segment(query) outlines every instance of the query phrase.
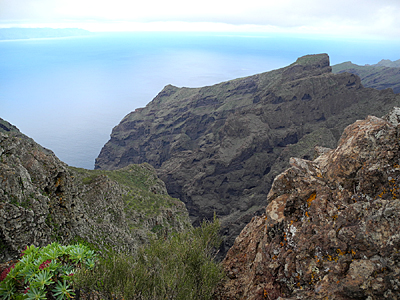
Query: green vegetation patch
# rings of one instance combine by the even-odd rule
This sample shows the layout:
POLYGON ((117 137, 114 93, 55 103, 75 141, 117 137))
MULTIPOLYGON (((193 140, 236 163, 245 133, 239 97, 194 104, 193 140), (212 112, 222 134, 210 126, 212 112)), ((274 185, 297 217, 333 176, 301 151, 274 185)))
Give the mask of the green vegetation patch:
POLYGON ((154 239, 147 245, 143 246, 138 252, 137 256, 130 256, 123 254, 114 254, 100 261, 93 271, 82 270, 78 272, 75 278, 77 286, 88 295, 98 294, 107 299, 163 299, 200 300, 211 299, 214 290, 218 284, 224 277, 221 265, 214 261, 214 254, 221 241, 218 234, 220 226, 219 221, 214 218, 214 222, 203 223, 201 227, 173 234, 168 237, 162 237, 154 239))
POLYGON ((70 168, 84 185, 92 184, 100 176, 106 176, 110 179, 116 182, 122 187, 124 191, 122 196, 125 204, 125 210, 128 214, 131 209, 142 213, 146 216, 153 216, 159 213, 162 208, 166 208, 183 205, 181 201, 170 197, 166 192, 165 188, 161 180, 157 177, 153 167, 146 163, 138 165, 133 164, 118 170, 89 170, 80 168, 70 167, 70 168))
POLYGON ((81 178, 83 184, 88 184, 92 183, 95 179, 102 175, 106 176, 122 185, 132 188, 146 190, 153 184, 156 182, 157 178, 152 170, 151 166, 147 164, 135 165, 133 164, 129 166, 118 170, 91 170, 80 168, 72 167, 68 167, 81 178))
POLYGON ((24 299, 28 300, 39 299, 54 299, 61 300, 74 298, 73 277, 77 270, 83 267, 88 270, 93 269, 97 260, 94 252, 85 246, 81 245, 74 245, 64 246, 57 243, 53 243, 41 248, 37 248, 33 245, 29 246, 22 252, 20 260, 3 271, 0 276, 0 297, 5 300, 14 299, 24 299))

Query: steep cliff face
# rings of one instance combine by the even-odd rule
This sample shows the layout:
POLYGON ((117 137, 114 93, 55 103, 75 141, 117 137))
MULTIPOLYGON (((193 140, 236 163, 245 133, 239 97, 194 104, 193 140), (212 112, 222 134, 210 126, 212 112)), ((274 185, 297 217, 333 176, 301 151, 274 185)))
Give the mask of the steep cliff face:
POLYGON ((190 225, 187 210, 182 202, 168 196, 164 183, 158 179, 154 170, 149 164, 133 165, 117 171, 93 171, 68 167, 53 154, 19 132, 17 128, 0 119, 0 262, 14 258, 28 245, 42 246, 54 241, 65 243, 76 242, 87 242, 99 249, 108 249, 132 251, 148 239, 148 235, 154 232, 166 233, 172 230, 181 230, 190 225))
POLYGON ((328 54, 303 56, 290 66, 269 72, 201 88, 179 88, 168 85, 148 105, 129 114, 113 130, 110 141, 105 145, 96 161, 96 169, 116 169, 130 164, 147 162, 155 167, 160 178, 166 183, 168 191, 173 197, 180 198, 187 206, 192 222, 197 225, 203 218, 211 219, 215 211, 219 217, 226 236, 226 250, 232 245, 235 238, 254 215, 262 213, 267 202, 266 198, 275 177, 287 167, 290 156, 312 159, 314 146, 335 147, 342 131, 349 124, 372 113, 382 115, 395 105, 400 105, 400 95, 396 95, 390 90, 379 91, 362 87, 359 77, 352 74, 332 74, 328 54))
POLYGON ((296 158, 291 159, 291 167, 276 177, 267 199, 269 203, 264 214, 253 218, 237 238, 234 245, 229 251, 223 263, 229 277, 220 290, 218 299, 320 299, 400 299, 400 147, 399 143, 400 125, 400 109, 396 108, 383 119, 370 116, 347 127, 344 132, 336 150, 320 149, 323 154, 313 161, 296 158))

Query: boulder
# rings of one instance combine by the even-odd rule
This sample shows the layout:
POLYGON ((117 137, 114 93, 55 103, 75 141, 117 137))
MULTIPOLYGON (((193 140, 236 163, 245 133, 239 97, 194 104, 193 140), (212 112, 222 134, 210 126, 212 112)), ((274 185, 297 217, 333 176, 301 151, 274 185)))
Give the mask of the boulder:
POLYGON ((296 158, 290 160, 291 167, 276 177, 268 196, 268 205, 264 214, 254 217, 236 239, 223 262, 228 278, 220 287, 215 299, 291 299, 400 299, 400 146, 399 141, 400 127, 398 121, 400 114, 399 108, 394 108, 384 119, 371 116, 354 123, 346 128, 336 148, 325 152, 312 161, 296 158))

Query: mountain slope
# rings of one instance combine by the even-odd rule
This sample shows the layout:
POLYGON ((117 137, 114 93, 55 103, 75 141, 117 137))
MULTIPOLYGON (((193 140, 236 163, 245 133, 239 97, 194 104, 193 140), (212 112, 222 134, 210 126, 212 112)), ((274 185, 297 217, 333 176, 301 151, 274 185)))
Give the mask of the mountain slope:
POLYGON ((386 59, 382 59, 381 61, 374 65, 372 66, 376 66, 380 67, 378 66, 393 67, 400 67, 400 59, 395 61, 393 61, 386 59))
POLYGON ((328 54, 303 56, 290 66, 269 72, 201 88, 179 88, 168 85, 145 107, 128 114, 113 130, 110 141, 105 145, 96 161, 96 169, 117 169, 132 163, 149 163, 155 167, 159 176, 166 184, 169 194, 182 200, 186 205, 193 223, 197 224, 204 218, 211 219, 215 211, 219 215, 226 239, 226 248, 221 251, 227 251, 236 237, 253 216, 262 212, 267 204, 267 196, 274 178, 288 166, 289 157, 294 156, 309 159, 313 157, 315 145, 334 148, 342 131, 349 124, 372 113, 382 115, 395 105, 400 105, 400 95, 396 95, 390 90, 380 91, 363 87, 359 77, 349 73, 332 74, 328 54))
POLYGON ((376 88, 380 90, 388 88, 392 88, 395 93, 400 93, 400 60, 393 62, 389 60, 383 60, 377 64, 373 65, 368 65, 362 66, 347 62, 333 66, 332 69, 334 73, 341 73, 346 72, 358 75, 361 79, 362 84, 366 87, 376 88))
POLYGON ((132 252, 140 245, 147 241, 150 235, 157 233, 166 234, 171 231, 181 230, 190 226, 187 210, 182 202, 168 196, 164 183, 158 179, 154 170, 149 164, 131 165, 117 171, 95 171, 69 167, 55 156, 53 152, 42 147, 24 135, 14 126, 0 118, 0 262, 15 258, 28 245, 43 246, 56 240, 62 243, 85 242, 100 250, 110 250, 132 252))

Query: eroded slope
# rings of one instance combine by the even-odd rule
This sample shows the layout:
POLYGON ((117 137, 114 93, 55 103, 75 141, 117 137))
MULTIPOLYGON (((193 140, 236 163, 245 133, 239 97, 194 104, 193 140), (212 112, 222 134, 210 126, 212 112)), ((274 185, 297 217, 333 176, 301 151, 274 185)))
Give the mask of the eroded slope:
POLYGON ((149 164, 131 165, 119 171, 93 171, 68 167, 53 154, 19 132, 17 128, 0 119, 0 261, 8 260, 15 257, 28 245, 42 246, 54 241, 65 243, 78 242, 86 242, 101 250, 112 249, 119 251, 131 252, 148 240, 149 236, 155 233, 164 234, 174 230, 182 230, 190 225, 186 208, 182 202, 168 196, 164 183, 158 179, 154 169, 149 164))

